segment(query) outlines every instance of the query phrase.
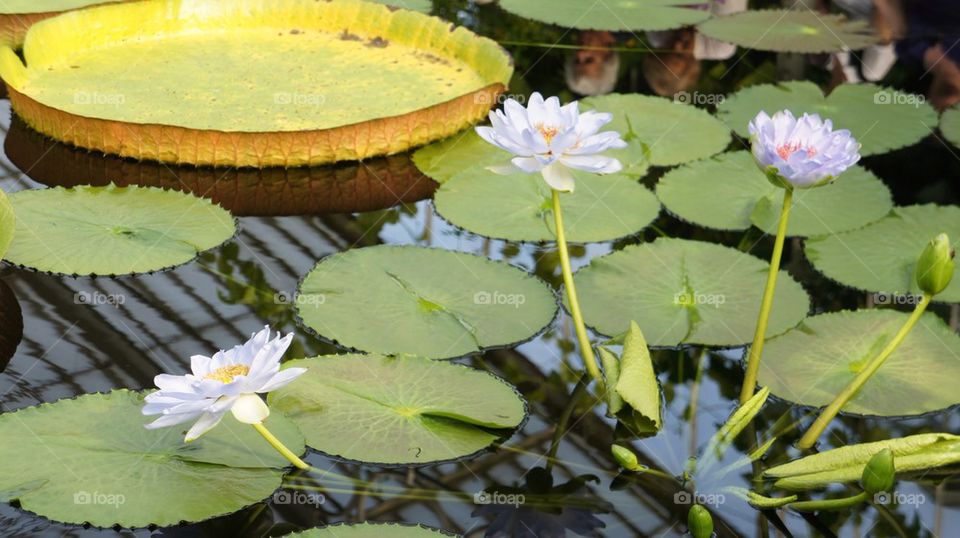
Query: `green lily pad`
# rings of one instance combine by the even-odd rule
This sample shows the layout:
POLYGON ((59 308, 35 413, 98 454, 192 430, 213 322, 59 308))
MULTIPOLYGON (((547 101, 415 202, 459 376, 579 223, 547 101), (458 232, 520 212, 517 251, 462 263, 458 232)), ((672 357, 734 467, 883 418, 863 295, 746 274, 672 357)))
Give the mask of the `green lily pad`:
POLYGON ((807 81, 794 81, 776 85, 767 84, 748 87, 730 96, 718 106, 717 116, 741 136, 749 137, 748 124, 761 110, 770 114, 783 109, 790 109, 794 114, 817 113, 831 121, 836 129, 848 129, 862 145, 860 153, 865 156, 879 154, 914 144, 930 134, 937 123, 937 114, 922 96, 908 94, 872 84, 844 84, 837 87, 830 95, 825 97, 818 86, 807 81))
POLYGON ((711 156, 724 150, 730 142, 730 131, 721 122, 705 111, 696 107, 659 97, 635 94, 612 94, 588 98, 581 101, 581 110, 596 110, 613 114, 613 121, 604 128, 620 132, 627 141, 638 141, 648 155, 650 164, 658 166, 669 166, 711 156))
MULTIPOLYGON (((183 521, 194 522, 230 513, 267 498, 282 484, 283 468, 289 464, 252 428, 228 416, 215 429, 188 445, 183 440, 187 426, 152 430, 143 427, 154 418, 142 416, 143 393, 119 390, 104 394, 91 394, 0 415, 0 498, 19 501, 22 508, 56 521, 77 524, 89 523, 103 527, 118 525, 126 527, 169 526, 183 521)), ((267 419, 267 427, 295 453, 303 453, 303 439, 295 425, 278 413, 267 419)))
MULTIPOLYGON (((699 344, 713 346, 736 346, 752 341, 769 265, 763 261, 734 249, 710 243, 678 239, 659 239, 655 242, 629 246, 620 251, 595 259, 574 276, 585 321, 603 335, 616 335, 625 332, 631 319, 636 321, 651 346, 674 346, 680 344, 699 344)), ((768 337, 785 332, 803 320, 809 308, 809 298, 803 288, 782 270, 776 288, 776 297, 767 332, 768 337)))
POLYGON ((286 537, 307 538, 381 538, 388 535, 392 538, 431 538, 455 536, 439 530, 419 525, 395 523, 385 523, 366 522, 357 524, 339 524, 282 535, 286 537))
POLYGON ((960 148, 960 104, 943 112, 940 122, 940 129, 944 137, 955 146, 960 148))
POLYGON ((232 237, 236 230, 233 217, 226 211, 205 199, 179 192, 147 187, 87 187, 36 189, 12 193, 9 198, 17 216, 14 238, 5 257, 7 261, 25 267, 54 273, 80 275, 116 275, 151 272, 169 268, 189 262, 201 252, 218 246, 232 237))
POLYGON ((55 13, 89 6, 99 4, 109 3, 123 0, 5 0, 0 8, 0 13, 5 14, 55 13))
POLYGON ((875 43, 876 38, 869 23, 865 21, 850 21, 841 15, 816 13, 807 9, 798 10, 773 9, 769 10, 750 10, 726 16, 712 18, 698 25, 699 31, 709 37, 751 49, 784 52, 815 53, 863 49, 875 43))
POLYGON ((630 31, 667 30, 692 25, 707 19, 711 14, 708 10, 691 8, 690 0, 605 0, 601 2, 589 3, 579 0, 500 0, 500 7, 519 16, 560 26, 585 30, 630 31))
POLYGON ((13 238, 15 229, 15 213, 7 195, 0 189, 0 259, 2 259, 6 253, 13 238))
POLYGON ((411 356, 397 357, 352 354, 320 357, 290 361, 288 366, 308 367, 308 372, 289 385, 270 394, 271 407, 283 412, 298 425, 307 438, 307 445, 327 454, 361 462, 384 464, 422 464, 465 457, 485 449, 520 425, 525 417, 525 405, 514 388, 493 375, 461 365, 411 356))
POLYGON ((305 325, 323 337, 358 350, 388 354, 407 354, 433 358, 459 357, 491 347, 510 345, 534 336, 553 320, 557 311, 556 295, 542 281, 521 269, 474 255, 421 247, 377 246, 337 253, 324 259, 303 279, 296 302, 299 315, 305 325))
MULTIPOLYGON (((687 221, 711 228, 723 230, 742 230, 754 225, 769 233, 775 233, 782 205, 783 189, 773 185, 758 168, 749 151, 736 151, 701 160, 672 170, 663 176, 657 186, 657 195, 670 212, 687 221)), ((788 227, 788 235, 795 236, 825 235, 855 229, 880 219, 888 214, 893 207, 892 197, 885 184, 870 172, 858 165, 843 173, 835 183, 818 188, 796 191, 788 227)))
MULTIPOLYGON (((908 318, 910 314, 886 309, 829 313, 808 318, 797 328, 767 342, 759 375, 759 385, 767 387, 780 398, 813 407, 827 406, 855 377, 860 370, 886 345, 908 318)), ((960 379, 960 338, 936 315, 928 312, 878 371, 844 408, 844 412, 867 415, 890 416, 914 415, 945 409, 960 402, 955 386, 943 380, 960 379)))
POLYGON ((371 0, 374 2, 402 8, 420 12, 429 13, 432 8, 432 4, 431 0, 371 0))
MULTIPOLYGON (((555 231, 551 189, 539 174, 524 174, 498 175, 483 169, 473 168, 461 173, 442 185, 435 194, 435 202, 438 213, 453 224, 484 236, 516 241, 555 241, 555 231)), ((635 180, 623 175, 599 175, 575 171, 576 191, 561 196, 562 211, 568 240, 574 242, 595 242, 612 240, 637 233, 652 222, 659 215, 660 205, 653 193, 635 180)))
POLYGON ((473 129, 469 129, 443 140, 423 147, 414 152, 412 158, 414 163, 420 171, 437 182, 443 184, 454 176, 468 169, 481 169, 496 164, 504 164, 510 159, 511 155, 487 142, 480 137, 473 129))
MULTIPOLYGON (((919 293, 915 276, 917 259, 929 241, 940 233, 947 233, 955 242, 960 240, 960 208, 953 206, 922 205, 895 208, 890 215, 861 229, 835 235, 809 239, 805 245, 806 255, 816 269, 828 277, 845 285, 866 291, 879 293, 878 302, 899 300, 903 296, 919 293)), ((960 302, 960 278, 955 278, 943 292, 935 297, 935 301, 960 302)))

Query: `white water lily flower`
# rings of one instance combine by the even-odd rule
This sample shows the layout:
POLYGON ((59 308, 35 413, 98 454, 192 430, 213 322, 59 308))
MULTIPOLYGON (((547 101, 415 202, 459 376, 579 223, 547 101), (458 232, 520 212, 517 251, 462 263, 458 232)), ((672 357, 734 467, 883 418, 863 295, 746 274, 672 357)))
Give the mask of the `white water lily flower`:
POLYGON ((772 118, 762 111, 749 123, 753 154, 759 166, 773 180, 782 186, 801 188, 815 187, 831 182, 841 173, 858 161, 860 145, 847 130, 834 130, 830 120, 822 120, 818 114, 804 114, 797 120, 788 109, 774 114, 772 118))
POLYGON ((307 370, 303 368, 288 368, 280 371, 280 360, 292 341, 292 333, 281 338, 279 333, 271 340, 269 327, 265 327, 246 342, 231 349, 219 351, 211 357, 196 355, 190 358, 192 373, 180 376, 164 374, 155 376, 155 383, 160 390, 146 396, 143 415, 163 415, 145 427, 152 429, 170 426, 198 419, 186 434, 186 442, 194 440, 216 426, 227 412, 231 411, 240 422, 257 425, 269 415, 269 410, 260 395, 285 386, 307 370))
POLYGON ((612 120, 612 114, 592 111, 580 113, 577 101, 561 106, 558 97, 543 98, 539 93, 533 93, 526 108, 514 99, 507 99, 502 110, 491 111, 489 115, 492 127, 476 127, 476 132, 486 141, 515 155, 509 165, 489 168, 496 173, 539 172, 550 187, 560 192, 573 192, 575 183, 571 168, 599 174, 615 173, 622 169, 621 163, 615 158, 600 155, 605 151, 628 146, 615 131, 598 132, 601 128, 612 120))

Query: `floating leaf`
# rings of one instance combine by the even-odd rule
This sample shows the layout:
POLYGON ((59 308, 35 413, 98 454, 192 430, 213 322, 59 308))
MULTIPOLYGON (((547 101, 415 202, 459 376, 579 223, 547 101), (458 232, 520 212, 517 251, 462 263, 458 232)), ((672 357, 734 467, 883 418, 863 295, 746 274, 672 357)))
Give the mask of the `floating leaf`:
POLYGON ((81 186, 68 189, 60 188, 24 190, 9 195, 16 215, 16 232, 5 258, 12 263, 42 271, 79 275, 117 275, 158 271, 189 262, 201 252, 218 246, 232 237, 236 230, 234 220, 228 212, 205 199, 178 192, 146 187, 81 186))
POLYGON ((365 522, 356 524, 339 524, 287 534, 282 536, 293 538, 382 538, 388 534, 391 538, 433 538, 455 536, 439 530, 419 525, 392 523, 365 522))
POLYGON ((816 53, 863 49, 875 43, 876 39, 871 25, 866 21, 852 21, 841 15, 818 13, 808 9, 793 10, 785 9, 750 10, 726 16, 712 18, 698 25, 698 30, 706 36, 722 41, 733 43, 749 49, 785 52, 816 53))
POLYGON ((12 241, 15 231, 15 215, 13 207, 4 191, 0 190, 0 260, 4 257, 12 241))
MULTIPOLYGON (((754 225, 769 233, 775 233, 782 205, 783 189, 773 185, 757 167, 749 150, 726 153, 676 168, 663 176, 657 186, 657 195, 670 212, 682 219, 711 228, 726 230, 742 230, 754 225)), ((818 188, 795 191, 794 202, 788 224, 788 235, 810 236, 831 234, 858 228, 886 216, 893 207, 891 195, 885 184, 870 172, 858 165, 843 173, 833 184, 818 188)))
MULTIPOLYGON (((765 262, 731 248, 704 242, 675 239, 659 239, 652 243, 629 246, 620 251, 596 259, 574 276, 586 322, 605 335, 617 335, 627 330, 629 320, 636 320, 651 346, 674 346, 682 343, 721 346, 741 345, 752 340, 769 265, 765 262)), ((782 270, 777 285, 775 303, 767 332, 768 336, 779 334, 796 325, 805 317, 809 306, 809 299, 803 288, 782 270)))
MULTIPOLYGON (((483 118, 514 72, 509 56, 497 43, 435 17, 404 9, 360 1, 268 0, 205 3, 160 0, 151 2, 126 2, 91 10, 80 10, 29 29, 24 44, 24 63, 9 49, 0 50, 0 74, 10 87, 11 106, 36 130, 72 145, 141 160, 204 165, 268 167, 316 165, 397 153, 449 136, 483 118), (158 80, 176 81, 168 85, 157 85, 158 80)), ((390 4, 425 8, 423 0, 389 0, 390 4)))
POLYGON ((706 10, 692 8, 689 0, 605 0, 601 3, 587 4, 580 0, 552 0, 548 2, 541 0, 500 0, 500 7, 522 17, 560 26, 588 30, 627 31, 667 30, 695 24, 708 18, 711 13, 706 10))
POLYGON ((388 5, 425 13, 429 13, 432 8, 432 4, 431 0, 372 0, 373 2, 388 5))
POLYGON ((631 321, 630 326, 624 340, 624 347, 619 370, 619 375, 615 386, 615 390, 623 400, 632 408, 634 415, 638 415, 650 425, 650 430, 657 431, 662 427, 660 389, 645 338, 640 328, 636 323, 631 321))
POLYGON ((510 159, 511 155, 504 151, 483 140, 472 128, 451 137, 419 149, 413 154, 413 161, 420 171, 441 184, 449 180, 459 173, 473 168, 481 169, 494 164, 504 164, 510 159))
MULTIPOLYGON (((233 512, 270 496, 282 484, 282 469, 289 464, 251 427, 227 416, 219 426, 191 444, 183 443, 184 432, 189 426, 150 430, 143 427, 154 418, 142 416, 143 393, 120 390, 105 394, 91 394, 0 415, 0 497, 18 501, 24 509, 57 521, 76 524, 90 523, 102 527, 121 525, 125 527, 165 526, 198 521, 233 512)), ((296 427, 277 412, 266 421, 270 430, 298 455, 304 451, 303 439, 296 427)))
MULTIPOLYGON (((759 385, 769 387, 778 397, 812 407, 827 406, 885 346, 910 316, 906 313, 890 310, 863 310, 823 314, 808 318, 796 329, 767 342, 759 375, 759 385)), ((887 361, 842 410, 850 413, 885 416, 915 415, 947 408, 960 402, 955 386, 945 383, 944 379, 960 379, 960 338, 936 315, 929 313, 921 317, 919 323, 887 361)))
MULTIPOLYGON (((877 303, 908 300, 908 296, 919 292, 915 276, 917 259, 930 240, 942 232, 953 238, 960 238, 960 208, 953 206, 922 205, 898 207, 887 217, 864 228, 832 236, 809 239, 805 245, 806 255, 818 270, 828 277, 848 286, 871 292, 879 292, 877 303)), ((960 302, 960 278, 956 278, 935 300, 946 302, 960 302)))
POLYGON ((659 166, 673 165, 711 156, 725 149, 730 141, 729 129, 707 112, 698 108, 663 98, 636 94, 612 94, 599 97, 590 97, 581 101, 581 109, 585 111, 592 109, 613 114, 613 121, 604 128, 619 132, 629 141, 638 141, 649 154, 649 163, 659 166))
POLYGON ((418 247, 376 246, 338 253, 323 259, 302 281, 297 302, 298 311, 303 323, 323 336, 355 349, 388 354, 408 354, 432 358, 451 358, 477 352, 489 347, 509 345, 532 337, 552 321, 557 311, 555 295, 541 280, 518 268, 470 254, 418 247))
POLYGON ((44 19, 55 16, 63 12, 99 4, 110 3, 124 0, 4 0, 0 5, 0 42, 18 49, 22 44, 27 31, 32 25, 44 19))
POLYGON ((943 112, 940 122, 940 130, 944 137, 955 146, 960 148, 960 104, 955 106, 943 112))
POLYGON ((513 387, 488 373, 456 364, 409 356, 391 358, 378 355, 336 355, 291 361, 287 365, 308 367, 308 372, 286 387, 270 394, 271 406, 287 414, 305 434, 310 447, 328 454, 356 461, 384 464, 422 464, 465 457, 483 450, 521 424, 525 417, 525 405, 513 387))
POLYGON ((829 450, 776 466, 764 471, 764 477, 777 479, 774 486, 790 490, 806 490, 824 487, 836 483, 852 482, 860 480, 865 466, 874 455, 888 447, 893 453, 897 475, 915 471, 923 471, 960 463, 960 436, 944 433, 928 433, 881 441, 845 446, 829 450))
POLYGON ((926 137, 937 124, 936 112, 921 96, 904 93, 872 84, 843 84, 834 89, 830 95, 825 97, 817 85, 804 81, 794 81, 775 85, 767 84, 748 87, 730 96, 718 106, 717 116, 741 136, 749 137, 748 124, 761 110, 770 114, 783 109, 789 109, 795 114, 816 113, 832 121, 835 128, 849 130, 862 145, 861 154, 865 156, 879 154, 914 144, 926 137))
MULTIPOLYGON (((440 187, 434 196, 438 213, 452 223, 480 235, 515 241, 555 241, 555 230, 551 189, 539 174, 524 174, 498 175, 481 168, 472 168, 455 176, 440 187)), ((634 234, 650 224, 658 216, 660 205, 653 193, 635 180, 620 174, 605 176, 576 171, 577 184, 574 193, 563 194, 561 201, 567 240, 574 242, 594 242, 607 241, 634 234)))

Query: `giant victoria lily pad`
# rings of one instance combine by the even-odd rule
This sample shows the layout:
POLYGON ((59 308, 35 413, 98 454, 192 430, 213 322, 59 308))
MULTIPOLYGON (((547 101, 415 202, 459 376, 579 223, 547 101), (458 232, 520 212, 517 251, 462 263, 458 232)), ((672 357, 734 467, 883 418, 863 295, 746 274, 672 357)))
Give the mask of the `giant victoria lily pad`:
POLYGON ((272 393, 269 399, 272 407, 285 413, 299 426, 311 448, 347 459, 380 464, 417 464, 460 458, 482 450, 520 425, 525 417, 525 405, 514 388, 488 373, 457 364, 416 357, 385 357, 381 355, 334 355, 287 362, 286 366, 306 367, 308 372, 289 385, 272 393))
POLYGON ((40 21, 60 14, 64 12, 100 4, 119 2, 125 0, 4 0, 0 5, 0 42, 15 48, 20 47, 29 28, 34 24, 40 21))
POLYGON ((474 255, 422 247, 376 246, 338 253, 323 259, 303 278, 296 301, 298 313, 304 324, 324 337, 355 349, 386 354, 407 354, 433 358, 454 358, 492 347, 511 345, 534 336, 552 321, 557 311, 556 295, 541 280, 521 269, 474 255))
MULTIPOLYGON (((269 497, 281 485, 284 468, 290 465, 252 427, 238 422, 229 414, 220 425, 189 445, 184 442, 184 433, 188 426, 150 430, 143 426, 155 418, 142 416, 143 393, 120 390, 105 394, 91 394, 0 415, 0 500, 17 501, 23 509, 66 523, 132 527, 175 525, 183 521, 198 521, 233 512, 269 497)), ((304 452, 303 438, 296 426, 277 412, 265 421, 272 432, 297 454, 304 452)))
POLYGON ((132 158, 191 164, 242 166, 294 166, 352 160, 401 152, 455 133, 483 117, 512 74, 510 58, 495 42, 418 12, 355 0, 241 0, 220 3, 201 0, 157 0, 110 5, 72 12, 31 27, 23 46, 25 65, 10 48, 0 48, 0 73, 9 86, 13 107, 32 128, 70 144, 132 158))

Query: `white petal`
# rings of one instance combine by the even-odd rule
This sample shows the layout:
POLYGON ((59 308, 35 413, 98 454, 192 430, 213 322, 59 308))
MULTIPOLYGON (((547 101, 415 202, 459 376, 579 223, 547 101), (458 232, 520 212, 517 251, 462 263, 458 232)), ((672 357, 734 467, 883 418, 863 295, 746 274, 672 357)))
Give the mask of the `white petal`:
POLYGON ((150 429, 156 429, 163 428, 183 423, 194 419, 200 415, 180 414, 175 415, 164 415, 152 422, 145 425, 145 428, 150 429))
POLYGON ((516 157, 510 161, 516 168, 523 172, 530 173, 540 172, 545 167, 536 157, 516 157))
POLYGON ((259 424, 269 416, 270 412, 268 407, 261 397, 256 394, 245 394, 238 397, 231 408, 231 412, 238 421, 248 424, 259 424))
POLYGON ((564 156, 559 160, 565 166, 597 174, 609 174, 618 172, 623 169, 619 159, 597 155, 590 155, 588 156, 564 156))
POLYGON ((185 437, 185 442, 192 442, 216 426, 221 420, 223 416, 223 412, 217 413, 208 412, 203 414, 197 422, 190 428, 185 437))
POLYGON ((256 392, 266 393, 285 386, 308 370, 305 368, 286 368, 276 374, 266 383, 257 389, 256 392))
POLYGON ((575 180, 570 170, 566 167, 559 163, 554 163, 540 170, 544 179, 552 189, 562 192, 574 192, 575 180))
POLYGON ((165 391, 182 392, 186 393, 193 392, 191 380, 185 376, 177 376, 169 374, 160 374, 154 377, 154 382, 157 387, 165 391))

